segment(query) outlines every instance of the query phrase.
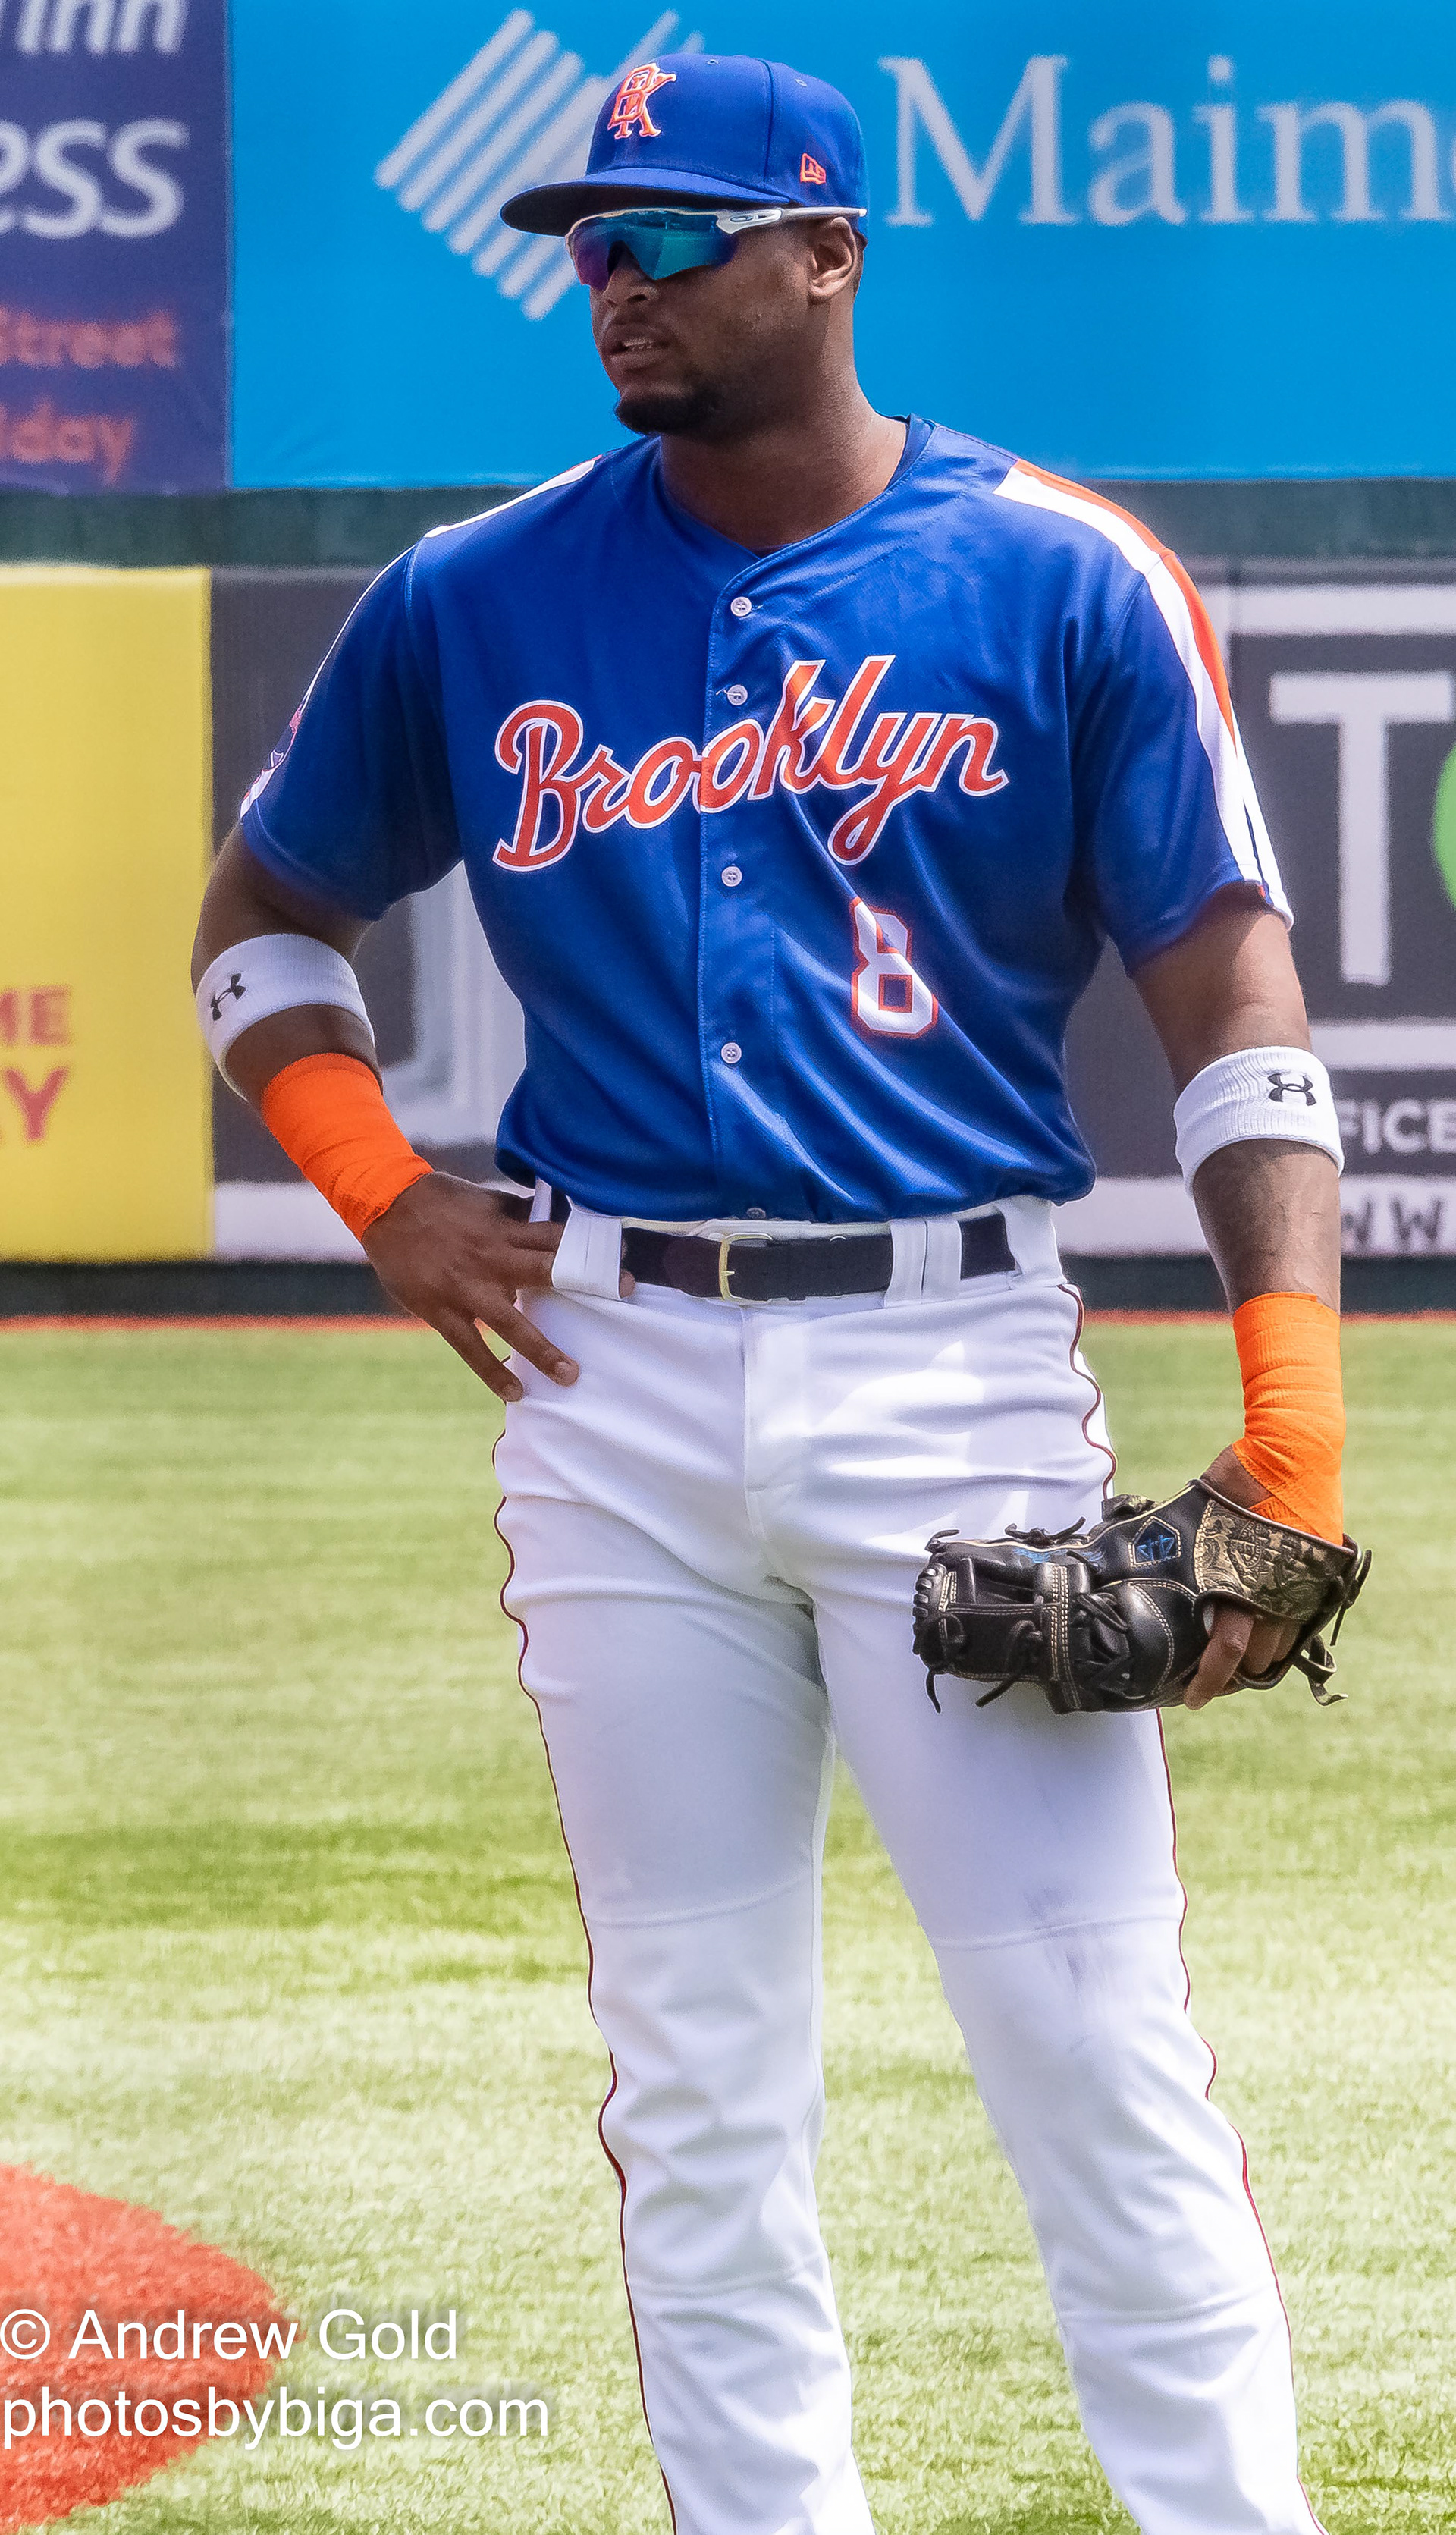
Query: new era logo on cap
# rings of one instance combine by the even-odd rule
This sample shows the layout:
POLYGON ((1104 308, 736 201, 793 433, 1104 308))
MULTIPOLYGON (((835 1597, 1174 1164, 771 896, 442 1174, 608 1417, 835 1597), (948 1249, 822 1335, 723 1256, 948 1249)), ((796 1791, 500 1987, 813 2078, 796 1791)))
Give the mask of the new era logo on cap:
POLYGON ((660 137, 660 128, 650 117, 647 100, 657 90, 674 83, 677 74, 663 71, 653 62, 634 68, 621 84, 607 124, 613 139, 624 140, 637 135, 653 140, 660 137))
POLYGON ((804 183, 825 184, 826 180, 826 169, 807 152, 802 155, 800 168, 800 180, 804 183))

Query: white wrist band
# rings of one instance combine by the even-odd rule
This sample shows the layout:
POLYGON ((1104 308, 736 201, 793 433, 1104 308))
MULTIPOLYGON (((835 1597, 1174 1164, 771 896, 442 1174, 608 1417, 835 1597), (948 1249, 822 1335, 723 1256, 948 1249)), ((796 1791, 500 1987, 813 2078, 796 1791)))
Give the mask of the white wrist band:
POLYGON ((311 937, 291 932, 253 937, 234 946, 212 962, 198 985, 196 1000, 199 1021, 215 1064, 229 1082, 225 1060, 233 1041, 254 1023, 285 1010, 312 1005, 334 1006, 354 1013, 369 1028, 369 1018, 353 967, 338 952, 311 937))
POLYGON ((1343 1169, 1344 1155, 1328 1074, 1323 1064, 1306 1049, 1285 1046, 1261 1046, 1232 1053, 1207 1066, 1190 1081, 1176 1100, 1177 1158, 1187 1188, 1199 1166, 1217 1149, 1240 1141, 1282 1138, 1320 1148, 1343 1169))

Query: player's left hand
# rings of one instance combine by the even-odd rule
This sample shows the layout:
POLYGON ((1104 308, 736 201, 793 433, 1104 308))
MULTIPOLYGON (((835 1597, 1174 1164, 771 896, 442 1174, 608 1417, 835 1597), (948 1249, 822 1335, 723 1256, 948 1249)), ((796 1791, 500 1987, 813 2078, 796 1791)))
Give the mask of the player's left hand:
MULTIPOLYGON (((1299 1634, 1295 1624, 1267 1622, 1237 1606, 1221 1604, 1215 1608, 1207 1648, 1182 1701, 1187 1709, 1198 1709, 1244 1687, 1242 1672, 1260 1673, 1287 1651, 1299 1634)), ((1252 1508, 1265 1492, 1244 1468, 1232 1449, 1225 1449, 1202 1474, 1207 1483, 1238 1504, 1252 1508)))

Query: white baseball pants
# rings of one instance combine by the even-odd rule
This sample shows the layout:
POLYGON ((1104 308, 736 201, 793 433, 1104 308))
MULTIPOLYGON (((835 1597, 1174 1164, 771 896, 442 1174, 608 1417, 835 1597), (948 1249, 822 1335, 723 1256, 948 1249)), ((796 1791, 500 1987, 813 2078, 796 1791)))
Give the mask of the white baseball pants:
POLYGON ((1146 2535, 1310 2535, 1317 2525, 1298 2479, 1289 2331, 1234 2131, 1207 2099, 1213 2058, 1188 2019, 1169 1790, 1157 1718, 1055 1717, 1030 1685, 978 1711, 972 1686, 949 1681, 937 1715, 909 1647, 911 1588, 930 1533, 952 1524, 974 1536, 1095 1515, 1111 1462, 1098 1391, 1077 1351, 1079 1302, 1061 1281, 1047 1208, 1021 1200, 1005 1207, 1018 1272, 957 1282, 958 1240, 898 1226, 890 1296, 748 1307, 647 1288, 617 1298, 617 1225, 574 1214, 539 1324, 581 1367, 566 1391, 515 1360, 526 1396, 509 1410, 498 1460, 524 1684, 539 1710, 591 1950, 591 2006, 614 2065, 600 2133, 622 2185, 624 2253, 648 2422, 680 2535, 868 2535, 871 2521, 851 2448, 849 2375, 816 2212, 813 2173, 822 2117, 819 1940, 820 1857, 833 1753, 842 1749, 931 1944, 988 2113, 1026 2196, 1085 2427, 1113 2487, 1146 2535))

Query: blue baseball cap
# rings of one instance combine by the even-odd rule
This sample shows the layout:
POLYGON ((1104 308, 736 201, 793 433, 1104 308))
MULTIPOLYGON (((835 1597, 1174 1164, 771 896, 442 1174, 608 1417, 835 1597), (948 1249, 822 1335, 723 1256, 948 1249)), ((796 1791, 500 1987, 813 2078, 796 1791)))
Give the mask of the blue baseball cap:
POLYGON ((686 50, 636 66, 612 88, 597 116, 584 172, 579 178, 529 188, 503 205, 501 219, 517 229, 560 236, 588 214, 663 203, 701 208, 778 205, 858 213, 868 208, 863 140, 857 116, 845 96, 827 84, 782 64, 746 56, 717 56, 686 50))

